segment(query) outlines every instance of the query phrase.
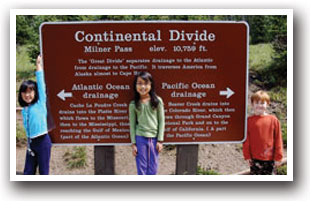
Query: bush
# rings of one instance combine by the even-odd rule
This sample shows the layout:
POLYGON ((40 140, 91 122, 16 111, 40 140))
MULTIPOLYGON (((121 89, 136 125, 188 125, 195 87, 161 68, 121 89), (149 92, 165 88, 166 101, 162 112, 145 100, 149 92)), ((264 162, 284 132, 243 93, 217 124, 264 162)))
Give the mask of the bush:
POLYGON ((285 122, 286 123, 282 123, 281 128, 282 134, 282 138, 284 145, 284 147, 287 147, 287 123, 285 122))
POLYGON ((25 45, 21 46, 17 46, 16 55, 16 79, 20 81, 22 80, 26 80, 30 79, 34 80, 35 78, 35 65, 34 65, 29 61, 31 60, 28 54, 29 48, 29 46, 25 45))
POLYGON ((262 69, 265 68, 271 64, 272 62, 272 57, 274 53, 274 51, 271 43, 260 43, 262 44, 250 45, 249 48, 249 66, 251 70, 257 71, 262 69))
POLYGON ((287 175, 287 165, 285 165, 278 167, 277 170, 277 175, 287 175))
POLYGON ((86 159, 86 147, 74 147, 72 152, 67 151, 63 156, 65 162, 66 162, 68 169, 81 168, 85 167, 87 166, 86 159))

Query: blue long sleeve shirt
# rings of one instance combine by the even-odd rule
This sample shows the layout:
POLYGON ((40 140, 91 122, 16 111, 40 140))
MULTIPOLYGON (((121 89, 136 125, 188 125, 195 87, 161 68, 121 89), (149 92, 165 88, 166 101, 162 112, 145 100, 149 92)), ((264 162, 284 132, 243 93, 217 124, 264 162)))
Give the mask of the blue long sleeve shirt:
POLYGON ((47 118, 46 97, 46 88, 44 78, 44 74, 42 70, 40 71, 36 71, 37 84, 38 90, 38 101, 35 103, 23 108, 22 112, 24 128, 25 128, 26 132, 28 138, 34 138, 47 133, 48 132, 47 125, 47 118))

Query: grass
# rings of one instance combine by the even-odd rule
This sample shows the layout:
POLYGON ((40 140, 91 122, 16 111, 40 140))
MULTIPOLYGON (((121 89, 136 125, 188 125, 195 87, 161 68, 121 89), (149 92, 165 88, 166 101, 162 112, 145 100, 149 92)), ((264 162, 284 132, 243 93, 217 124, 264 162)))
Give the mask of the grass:
POLYGON ((197 171, 197 175, 221 175, 219 173, 214 170, 210 169, 206 169, 202 168, 199 166, 198 165, 197 171))
POLYGON ((278 167, 277 170, 277 175, 287 175, 287 165, 285 165, 278 167))
POLYGON ((262 44, 250 45, 249 50, 249 67, 251 70, 258 71, 270 65, 272 61, 272 57, 274 53, 274 51, 271 44, 269 43, 267 44, 262 44))
POLYGON ((63 156, 63 158, 66 163, 68 169, 81 168, 83 168, 87 166, 86 160, 87 158, 86 151, 86 147, 82 146, 84 147, 74 147, 72 151, 73 152, 67 151, 63 156))

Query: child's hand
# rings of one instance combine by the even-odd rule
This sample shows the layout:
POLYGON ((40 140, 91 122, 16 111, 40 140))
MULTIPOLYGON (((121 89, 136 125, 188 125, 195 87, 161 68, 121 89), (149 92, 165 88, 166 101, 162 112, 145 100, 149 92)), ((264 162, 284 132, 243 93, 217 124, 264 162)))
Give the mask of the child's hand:
POLYGON ((156 147, 157 151, 160 153, 161 152, 163 148, 163 144, 161 142, 157 142, 156 147))
POLYGON ((249 166, 252 166, 253 165, 253 161, 250 159, 247 160, 249 166))
POLYGON ((36 62, 37 71, 38 71, 42 70, 43 66, 42 65, 42 59, 41 55, 38 55, 36 62))
POLYGON ((135 158, 137 155, 137 146, 134 144, 132 144, 132 153, 135 158))

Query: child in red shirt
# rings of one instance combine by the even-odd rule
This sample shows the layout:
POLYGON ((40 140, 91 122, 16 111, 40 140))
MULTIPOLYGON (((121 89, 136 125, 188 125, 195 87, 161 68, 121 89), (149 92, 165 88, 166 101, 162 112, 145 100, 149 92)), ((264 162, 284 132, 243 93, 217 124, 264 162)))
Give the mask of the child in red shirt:
POLYGON ((244 159, 248 161, 251 170, 251 174, 258 175, 271 175, 274 171, 274 167, 280 166, 283 155, 282 137, 281 130, 280 122, 275 116, 267 114, 267 107, 270 103, 270 99, 267 93, 263 91, 259 91, 251 96, 251 102, 254 112, 253 116, 248 117, 247 124, 247 138, 243 145, 243 151, 244 159))

